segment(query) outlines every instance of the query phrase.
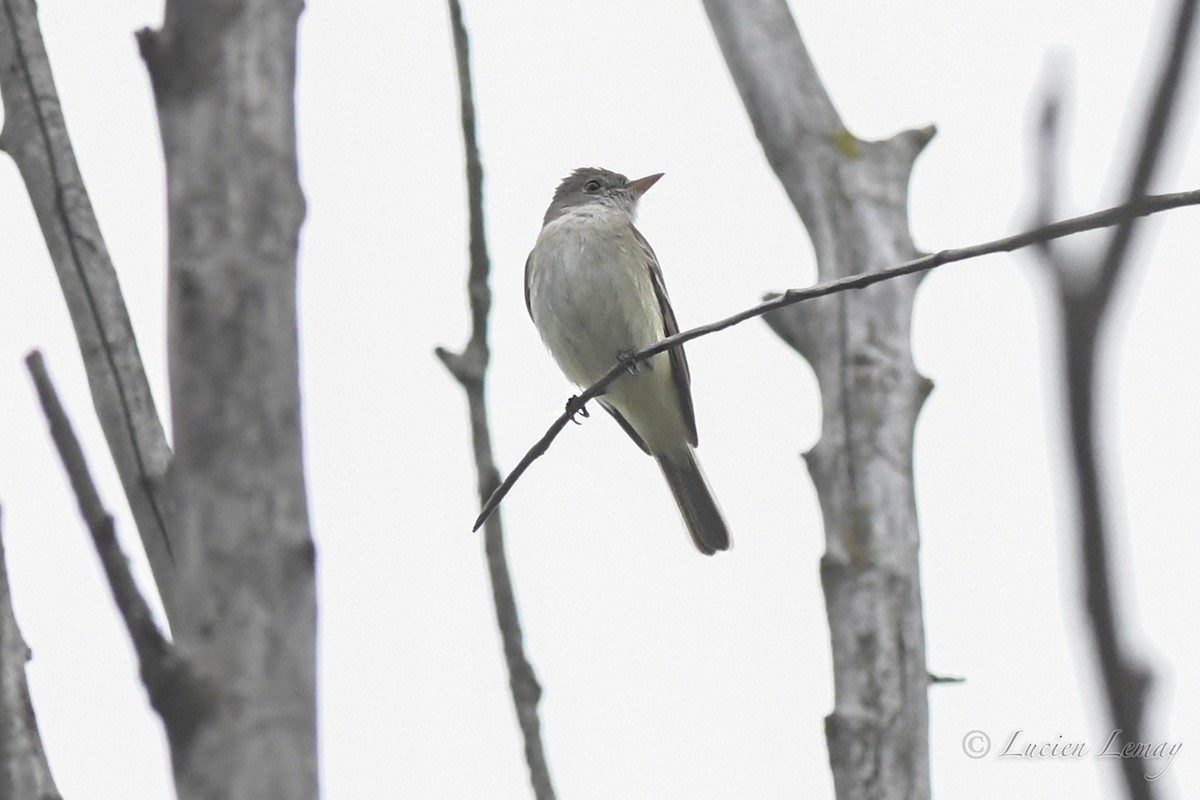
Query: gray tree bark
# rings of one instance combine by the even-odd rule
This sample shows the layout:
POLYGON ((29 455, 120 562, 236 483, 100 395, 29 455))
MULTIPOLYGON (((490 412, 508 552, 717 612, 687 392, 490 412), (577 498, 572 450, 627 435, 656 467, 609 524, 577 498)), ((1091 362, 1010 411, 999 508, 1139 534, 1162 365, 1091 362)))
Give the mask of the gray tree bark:
MULTIPOLYGON (((912 468, 912 443, 916 417, 932 385, 912 365, 909 328, 913 297, 923 272, 773 311, 766 319, 773 329, 812 364, 822 393, 822 437, 806 458, 822 507, 827 545, 820 567, 830 626, 836 707, 826 720, 826 737, 838 799, 929 798, 927 676, 918 557, 918 534, 912 468)), ((884 142, 861 142, 846 129, 816 73, 785 0, 704 0, 718 42, 765 153, 812 237, 821 283, 902 263, 918 255, 909 234, 906 205, 907 187, 913 161, 933 135, 933 128, 906 131, 884 142)))

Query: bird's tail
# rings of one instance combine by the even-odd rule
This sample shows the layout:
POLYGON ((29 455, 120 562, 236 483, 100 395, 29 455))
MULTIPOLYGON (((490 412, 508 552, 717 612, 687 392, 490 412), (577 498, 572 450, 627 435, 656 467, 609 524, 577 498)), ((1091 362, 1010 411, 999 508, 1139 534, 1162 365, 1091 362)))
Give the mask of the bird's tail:
POLYGON ((721 550, 727 550, 730 546, 729 532, 722 514, 693 450, 689 447, 682 452, 656 458, 676 501, 682 516, 697 548, 707 556, 721 550))

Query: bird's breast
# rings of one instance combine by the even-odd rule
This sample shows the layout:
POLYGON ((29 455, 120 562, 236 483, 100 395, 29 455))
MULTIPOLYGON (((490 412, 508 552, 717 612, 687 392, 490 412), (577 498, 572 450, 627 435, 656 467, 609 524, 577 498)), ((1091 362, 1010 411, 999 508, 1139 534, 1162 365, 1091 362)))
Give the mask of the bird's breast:
POLYGON ((530 257, 528 285, 531 316, 548 348, 570 380, 585 386, 600 378, 616 361, 618 354, 645 347, 663 337, 662 318, 644 254, 625 214, 572 211, 546 224, 530 257))

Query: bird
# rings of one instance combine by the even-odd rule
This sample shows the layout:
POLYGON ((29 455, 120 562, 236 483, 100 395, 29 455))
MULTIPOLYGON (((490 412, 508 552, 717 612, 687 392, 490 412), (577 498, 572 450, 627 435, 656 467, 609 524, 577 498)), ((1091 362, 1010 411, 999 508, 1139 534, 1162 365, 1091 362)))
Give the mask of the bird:
MULTIPOLYGON (((565 376, 580 387, 590 386, 632 354, 679 331, 656 254, 634 224, 639 198, 662 177, 662 172, 634 180, 605 168, 578 168, 559 183, 543 219, 543 226, 525 265, 525 299, 528 312, 542 340, 565 376)), ((681 346, 634 364, 608 387, 598 401, 639 448, 657 460, 696 548, 705 555, 729 549, 731 535, 696 455, 697 433, 687 359, 681 346)))

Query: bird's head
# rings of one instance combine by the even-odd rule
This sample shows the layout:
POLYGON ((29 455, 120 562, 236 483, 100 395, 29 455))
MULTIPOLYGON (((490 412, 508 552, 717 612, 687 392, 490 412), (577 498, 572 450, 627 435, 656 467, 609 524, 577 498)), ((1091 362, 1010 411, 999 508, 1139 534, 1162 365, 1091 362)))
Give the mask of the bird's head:
POLYGON ((588 167, 576 169, 560 183, 545 216, 544 224, 573 209, 590 205, 601 205, 624 211, 633 217, 638 199, 663 176, 661 172, 631 181, 624 175, 600 168, 588 167))

